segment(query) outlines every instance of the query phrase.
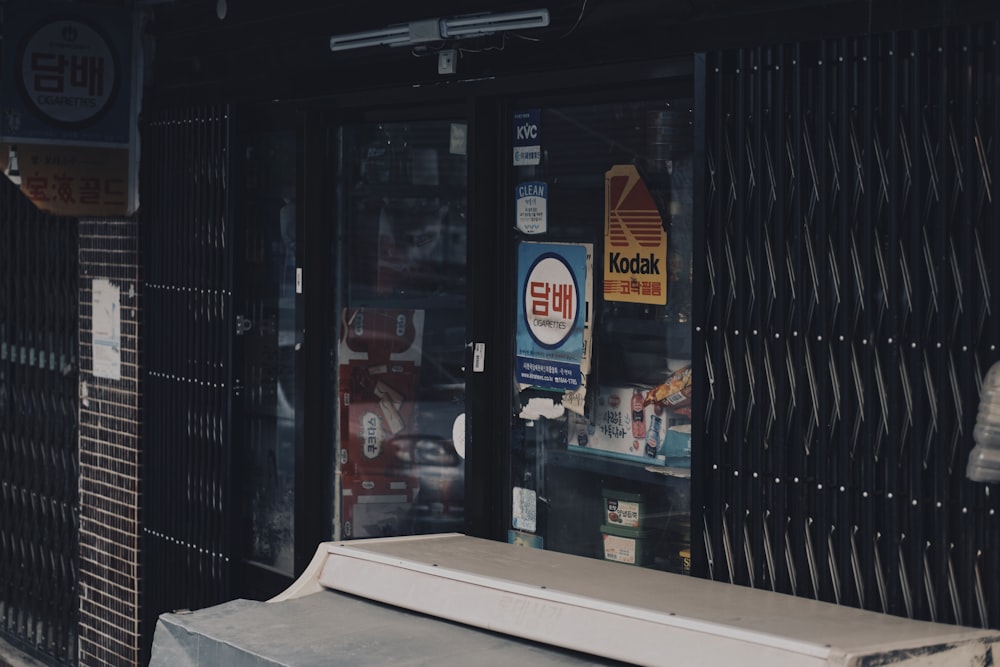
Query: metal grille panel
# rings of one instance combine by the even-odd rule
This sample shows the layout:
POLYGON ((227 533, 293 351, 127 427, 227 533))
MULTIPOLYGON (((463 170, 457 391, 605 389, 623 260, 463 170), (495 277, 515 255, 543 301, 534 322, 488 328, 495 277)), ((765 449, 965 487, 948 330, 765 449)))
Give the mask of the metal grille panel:
POLYGON ((229 186, 227 171, 228 116, 224 107, 155 112, 144 128, 144 154, 147 158, 144 174, 143 219, 147 236, 147 311, 152 319, 146 322, 146 430, 143 479, 146 504, 144 511, 144 646, 150 647, 157 616, 164 611, 201 608, 225 601, 229 596, 230 550, 228 532, 228 415, 230 355, 229 232, 226 199, 229 186))
POLYGON ((77 226, 74 220, 43 215, 4 177, 0 177, 0 635, 25 649, 60 664, 72 664, 76 661, 78 571, 77 567, 78 495, 77 470, 77 226))
POLYGON ((910 617, 971 626, 1000 627, 997 494, 964 478, 983 374, 996 359, 1000 328, 997 275, 1000 246, 994 183, 1000 127, 998 26, 991 24, 823 41, 712 54, 706 58, 706 214, 703 317, 705 418, 699 466, 703 485, 703 570, 711 578, 910 617))

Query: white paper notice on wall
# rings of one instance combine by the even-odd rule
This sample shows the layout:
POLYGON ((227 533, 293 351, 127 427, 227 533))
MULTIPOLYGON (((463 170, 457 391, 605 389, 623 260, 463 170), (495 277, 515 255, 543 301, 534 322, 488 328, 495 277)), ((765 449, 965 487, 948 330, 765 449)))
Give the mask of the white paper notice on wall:
POLYGON ((515 191, 516 227, 524 234, 541 234, 547 232, 547 208, 548 188, 546 182, 536 181, 531 181, 518 184, 515 191))
POLYGON ((513 487, 512 510, 512 524, 515 529, 527 532, 534 532, 536 528, 536 493, 534 490, 518 487, 513 487))
POLYGON ((93 279, 92 284, 92 336, 93 376, 117 380, 121 380, 121 343, 120 290, 107 279, 93 279))

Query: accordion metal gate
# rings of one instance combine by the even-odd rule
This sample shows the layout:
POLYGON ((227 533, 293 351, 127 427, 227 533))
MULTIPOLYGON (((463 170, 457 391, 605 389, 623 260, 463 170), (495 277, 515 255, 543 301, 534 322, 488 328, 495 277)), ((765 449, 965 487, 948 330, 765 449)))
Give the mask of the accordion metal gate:
POLYGON ((695 463, 700 483, 702 535, 700 571, 711 578, 909 617, 979 627, 1000 628, 1000 497, 987 486, 964 478, 982 378, 1000 354, 1000 235, 993 173, 1000 164, 1000 25, 990 24, 856 37, 709 54, 702 59, 705 159, 704 297, 699 322, 704 345, 702 450, 695 463))
POLYGON ((228 520, 228 498, 230 331, 230 234, 227 208, 228 178, 228 112, 222 106, 151 112, 144 126, 143 224, 146 237, 146 340, 143 547, 143 647, 148 656, 158 614, 182 608, 195 609, 223 602, 229 598, 230 554, 228 520))
POLYGON ((0 177, 0 637, 56 664, 75 664, 77 650, 78 530, 77 317, 78 289, 77 223, 74 219, 53 217, 39 212, 6 177, 0 177))

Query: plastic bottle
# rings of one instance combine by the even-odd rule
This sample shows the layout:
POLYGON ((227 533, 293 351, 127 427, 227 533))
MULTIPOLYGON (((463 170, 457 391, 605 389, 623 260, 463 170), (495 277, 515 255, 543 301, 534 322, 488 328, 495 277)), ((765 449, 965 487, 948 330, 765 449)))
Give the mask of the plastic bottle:
POLYGON ((633 392, 631 403, 632 434, 634 438, 641 439, 646 435, 644 405, 644 401, 642 393, 637 387, 633 392))
POLYGON ((645 453, 647 457, 656 458, 659 448, 660 434, 662 422, 662 417, 658 415, 654 415, 652 421, 651 428, 647 431, 646 440, 645 453))
POLYGON ((978 413, 973 435, 976 445, 970 453, 967 465, 966 475, 970 480, 978 482, 1000 482, 1000 362, 996 362, 988 371, 982 385, 978 413))

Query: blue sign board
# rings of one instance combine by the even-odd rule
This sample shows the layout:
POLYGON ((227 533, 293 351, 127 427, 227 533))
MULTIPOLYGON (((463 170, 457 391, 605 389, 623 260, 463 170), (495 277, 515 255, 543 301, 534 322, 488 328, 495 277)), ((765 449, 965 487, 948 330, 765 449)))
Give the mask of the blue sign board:
POLYGON ((5 9, 5 36, 3 40, 0 97, 0 138, 11 143, 118 146, 128 147, 133 123, 133 40, 134 28, 132 12, 123 8, 101 7, 79 3, 34 0, 30 2, 8 3, 5 9))
POLYGON ((518 247, 518 311, 515 374, 518 383, 543 388, 572 391, 580 386, 584 339, 587 250, 583 245, 523 242, 518 247))

